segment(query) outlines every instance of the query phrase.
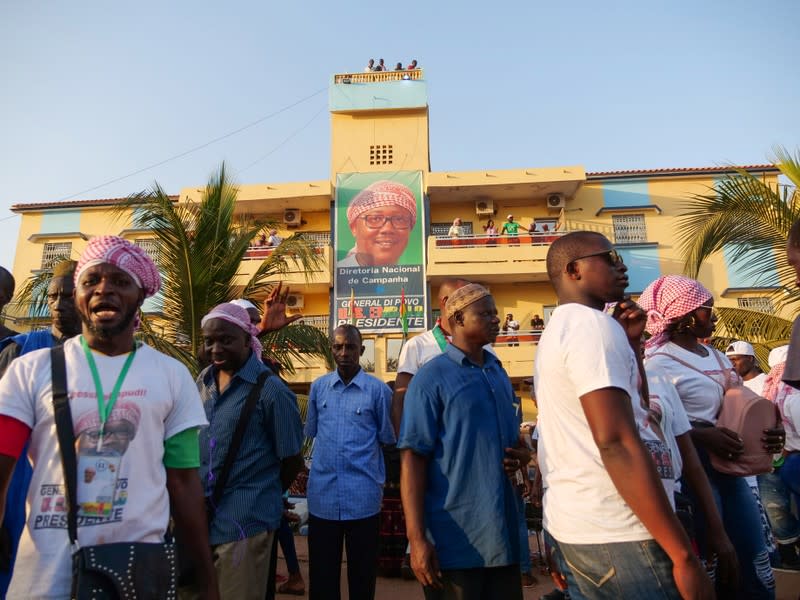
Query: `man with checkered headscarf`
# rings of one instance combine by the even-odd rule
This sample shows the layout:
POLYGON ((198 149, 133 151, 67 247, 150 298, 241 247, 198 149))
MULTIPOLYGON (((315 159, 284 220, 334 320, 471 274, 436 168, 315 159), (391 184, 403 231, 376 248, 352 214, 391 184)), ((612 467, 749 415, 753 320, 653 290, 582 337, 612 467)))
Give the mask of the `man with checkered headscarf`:
MULTIPOLYGON (((97 236, 90 241, 74 269, 74 303, 82 323, 82 334, 65 341, 63 347, 69 405, 75 434, 78 469, 77 486, 77 537, 82 547, 116 543, 163 543, 170 516, 186 538, 186 545, 203 575, 203 587, 208 598, 219 598, 209 546, 199 469, 198 430, 207 424, 198 392, 185 365, 133 339, 138 313, 145 298, 157 293, 161 285, 157 267, 141 248, 117 236, 97 236), (92 458, 104 450, 115 455, 104 473, 92 467, 92 458)), ((70 598, 71 555, 65 515, 64 479, 52 407, 51 351, 45 347, 14 359, 0 382, 0 490, 6 490, 7 482, 26 442, 30 441, 28 455, 34 467, 27 497, 29 514, 7 598, 70 598)), ((4 492, 0 497, 0 512, 7 499, 4 492)))
POLYGON ((337 263, 337 267, 388 265, 397 264, 407 245, 417 219, 417 206, 416 199, 412 191, 402 183, 386 180, 381 180, 371 184, 357 194, 352 200, 347 210, 347 220, 352 233, 355 238, 355 246, 350 250, 345 258, 337 263))

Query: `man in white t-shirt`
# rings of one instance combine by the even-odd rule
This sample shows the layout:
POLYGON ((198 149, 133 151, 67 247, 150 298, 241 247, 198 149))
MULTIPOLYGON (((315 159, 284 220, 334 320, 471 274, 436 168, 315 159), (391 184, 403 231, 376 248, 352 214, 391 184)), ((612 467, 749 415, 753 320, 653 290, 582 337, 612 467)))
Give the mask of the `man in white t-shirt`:
POLYGON ((737 341, 730 344, 727 348, 725 354, 729 358, 735 369, 743 381, 743 385, 748 388, 759 396, 763 395, 763 389, 767 376, 761 370, 756 362, 753 346, 749 343, 744 341, 737 341))
MULTIPOLYGON (((64 342, 67 386, 77 445, 78 542, 82 547, 120 542, 163 542, 172 507, 174 521, 183 533, 201 577, 205 598, 219 598, 209 547, 203 493, 197 469, 199 465, 198 428, 207 424, 198 392, 185 365, 134 340, 136 317, 144 299, 156 293, 161 283, 157 268, 142 249, 116 236, 102 236, 91 239, 75 270, 75 304, 83 322, 81 335, 64 342), (108 456, 116 476, 101 475, 91 464, 93 455, 114 449, 108 456)), ((50 350, 42 348, 13 360, 0 384, 0 509, 2 513, 8 479, 25 443, 30 439, 29 456, 34 467, 27 500, 29 514, 9 592, 8 599, 70 598, 71 562, 63 472, 53 412, 50 350)))
POLYGON ((639 346, 646 320, 644 312, 623 294, 629 280, 622 259, 605 237, 595 232, 572 232, 552 243, 547 256, 548 274, 560 301, 540 339, 535 362, 535 381, 539 412, 539 461, 544 487, 544 528, 571 570, 566 574, 571 594, 588 598, 680 598, 710 598, 714 595, 710 582, 669 502, 644 439, 656 443, 664 435, 649 424, 646 405, 640 398, 639 382, 645 380, 639 346), (603 311, 608 302, 617 302, 612 316, 603 311))

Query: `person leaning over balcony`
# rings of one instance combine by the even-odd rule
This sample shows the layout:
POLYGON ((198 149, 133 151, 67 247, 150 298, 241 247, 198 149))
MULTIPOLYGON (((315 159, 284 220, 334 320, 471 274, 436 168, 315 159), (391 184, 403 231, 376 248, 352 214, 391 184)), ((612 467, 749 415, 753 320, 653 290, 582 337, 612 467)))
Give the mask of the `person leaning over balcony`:
POLYGON ((444 316, 454 337, 443 353, 427 362, 414 377, 407 390, 398 445, 402 452, 401 491, 411 554, 411 565, 427 600, 488 599, 522 599, 521 554, 528 549, 520 543, 523 517, 521 496, 511 479, 530 461, 530 452, 520 441, 521 408, 508 376, 496 357, 485 349, 499 334, 499 321, 494 300, 482 285, 471 283, 450 293, 444 316))
POLYGON ((462 222, 460 218, 456 218, 451 226, 448 231, 448 236, 452 238, 460 238, 463 234, 462 226, 462 222))
POLYGON ((375 62, 373 58, 370 58, 367 65, 364 69, 364 72, 371 72, 376 70, 375 67, 375 62))
POLYGON ((342 325, 334 330, 331 349, 338 369, 315 380, 311 385, 305 434, 315 440, 307 493, 309 516, 309 572, 311 600, 339 600, 342 546, 346 547, 348 586, 351 600, 371 600, 375 596, 379 534, 379 521, 385 473, 381 444, 394 444, 396 440, 390 417, 391 390, 384 382, 364 372, 360 365, 360 357, 364 349, 360 332, 354 325, 342 325))
POLYGON ((387 180, 380 180, 371 184, 359 192, 351 201, 347 211, 347 219, 352 233, 355 239, 355 246, 347 253, 346 257, 337 263, 337 267, 396 265, 408 244, 411 232, 416 225, 417 215, 417 203, 413 192, 405 184, 387 180))
POLYGON ((413 59, 409 64, 407 68, 407 70, 414 70, 418 68, 416 59, 413 59))
POLYGON ((404 68, 401 62, 397 62, 394 70, 397 71, 403 71, 404 69, 404 68))
POLYGON ((534 376, 539 412, 539 460, 544 490, 544 529, 566 563, 570 595, 588 598, 713 598, 713 587, 672 508, 644 439, 659 440, 648 423, 647 405, 640 392, 640 381, 646 381, 639 351, 647 315, 623 294, 628 283, 625 265, 609 241, 599 233, 582 231, 569 234, 552 243, 547 254, 547 271, 559 301, 540 340, 536 354, 534 376), (614 317, 604 311, 607 302, 617 302, 614 317))

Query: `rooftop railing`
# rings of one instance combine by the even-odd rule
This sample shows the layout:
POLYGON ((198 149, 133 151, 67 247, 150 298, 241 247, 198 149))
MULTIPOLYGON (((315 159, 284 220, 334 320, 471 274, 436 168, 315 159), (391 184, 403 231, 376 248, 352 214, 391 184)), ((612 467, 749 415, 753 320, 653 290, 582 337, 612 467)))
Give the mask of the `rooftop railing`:
POLYGON ((334 83, 339 84, 362 83, 370 83, 409 80, 421 80, 424 78, 422 69, 409 70, 366 72, 346 73, 334 75, 334 83))

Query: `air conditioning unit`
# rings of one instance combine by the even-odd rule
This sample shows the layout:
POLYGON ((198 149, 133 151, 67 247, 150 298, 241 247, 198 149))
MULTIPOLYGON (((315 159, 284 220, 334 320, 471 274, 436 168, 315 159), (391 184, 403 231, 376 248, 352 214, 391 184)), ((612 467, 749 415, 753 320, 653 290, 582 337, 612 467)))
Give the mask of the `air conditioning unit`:
POLYGON ((547 196, 547 205, 548 209, 560 209, 565 208, 566 202, 564 196, 561 194, 551 194, 547 196))
POLYGON ((284 210, 284 216, 283 220, 284 224, 288 227, 299 227, 301 224, 301 210, 292 208, 288 208, 284 210))
POLYGON ((477 215, 494 215, 494 209, 493 200, 475 200, 475 211, 477 215))
POLYGON ((296 293, 292 293, 287 296, 286 305, 287 309, 302 309, 304 306, 304 295, 296 293))

